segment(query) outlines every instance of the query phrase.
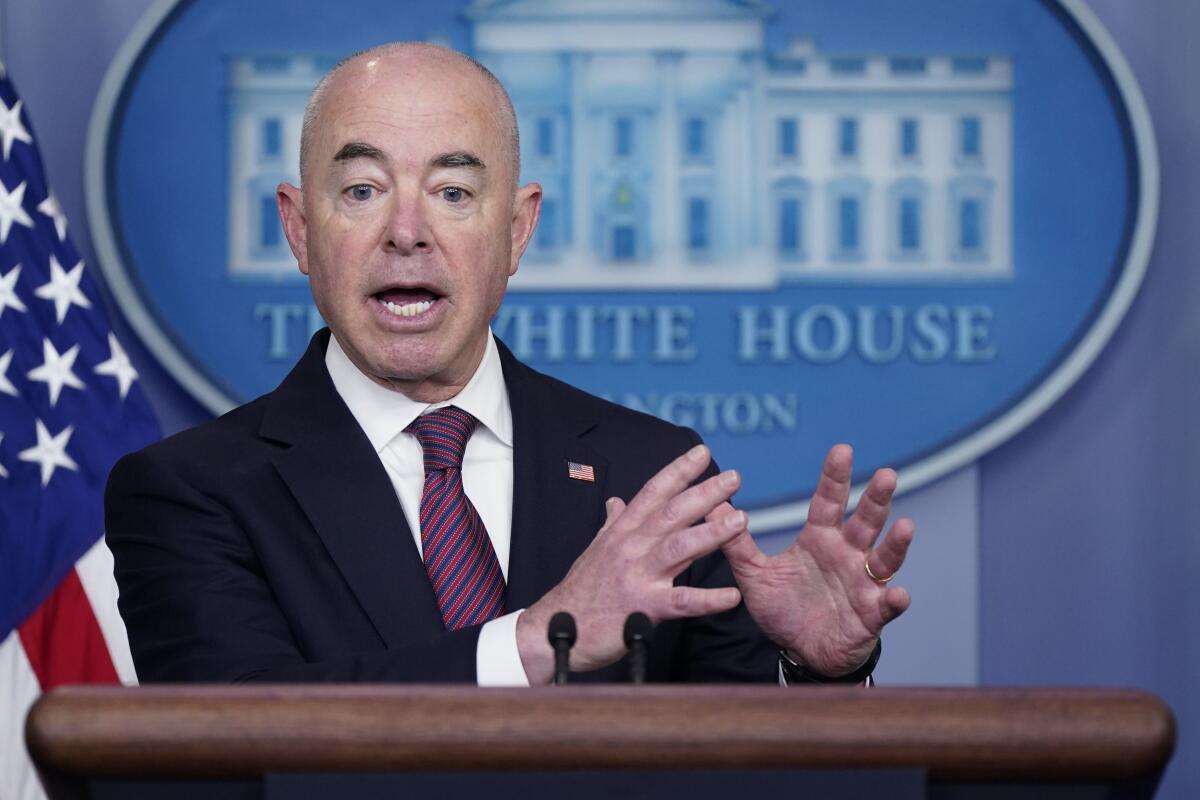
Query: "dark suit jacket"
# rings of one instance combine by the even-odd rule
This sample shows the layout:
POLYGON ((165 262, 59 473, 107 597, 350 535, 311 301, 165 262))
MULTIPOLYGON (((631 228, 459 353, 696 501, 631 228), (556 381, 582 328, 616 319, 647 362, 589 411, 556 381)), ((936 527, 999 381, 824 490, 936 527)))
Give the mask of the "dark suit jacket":
MULTIPOLYGON (((121 460, 111 473, 106 499, 106 539, 115 556, 120 605, 141 681, 474 681, 478 626, 446 632, 430 584, 391 483, 375 451, 334 388, 323 362, 329 331, 322 331, 277 390, 212 422, 167 439, 121 460)), ((526 608, 557 583, 591 540, 604 520, 604 500, 613 495, 629 500, 651 475, 699 440, 695 433, 589 395, 522 365, 501 344, 500 351, 514 418, 514 497, 507 608, 526 608), (567 461, 593 465, 596 482, 568 479, 567 461)), ((741 607, 723 615, 661 624, 652 653, 651 680, 775 680, 776 653, 741 607)), ((731 585, 728 565, 719 553, 696 562, 678 580, 691 585, 731 585)), ((586 676, 589 680, 621 680, 628 669, 622 663, 586 676)))

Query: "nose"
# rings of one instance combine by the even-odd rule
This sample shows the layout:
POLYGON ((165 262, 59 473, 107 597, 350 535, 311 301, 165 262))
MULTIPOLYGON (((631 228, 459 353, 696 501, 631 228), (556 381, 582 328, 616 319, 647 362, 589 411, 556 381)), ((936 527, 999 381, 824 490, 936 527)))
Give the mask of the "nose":
POLYGON ((402 255, 413 255, 430 252, 432 237, 420 191, 406 192, 393 190, 393 202, 386 225, 384 249, 402 255))

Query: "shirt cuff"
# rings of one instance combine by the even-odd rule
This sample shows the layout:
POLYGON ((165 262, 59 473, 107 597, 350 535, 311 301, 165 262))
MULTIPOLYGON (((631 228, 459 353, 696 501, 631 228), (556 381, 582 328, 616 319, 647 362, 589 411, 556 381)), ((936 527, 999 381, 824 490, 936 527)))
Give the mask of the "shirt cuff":
POLYGON ((476 657, 477 682, 480 687, 515 686, 528 687, 529 682, 522 663, 517 644, 516 629, 517 621, 524 608, 484 623, 478 637, 476 657))

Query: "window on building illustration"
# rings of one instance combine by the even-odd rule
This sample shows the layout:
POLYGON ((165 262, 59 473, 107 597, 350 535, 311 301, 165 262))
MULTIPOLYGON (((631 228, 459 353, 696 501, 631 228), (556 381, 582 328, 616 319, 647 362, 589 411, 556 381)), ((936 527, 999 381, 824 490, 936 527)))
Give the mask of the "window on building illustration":
POLYGON ((707 198, 699 197, 688 198, 687 209, 687 238, 688 248, 693 251, 704 251, 710 247, 709 203, 707 198))
POLYGON ((612 230, 612 259, 619 261, 633 260, 636 256, 636 231, 632 225, 615 225, 612 230))
POLYGON ((957 57, 952 59, 952 71, 957 74, 964 75, 975 75, 987 73, 988 68, 988 59, 984 57, 957 57))
POLYGON ((911 254, 921 251, 921 203, 918 197, 902 197, 899 202, 899 223, 898 227, 899 239, 899 248, 902 253, 911 254))
POLYGON ((535 142, 536 148, 536 152, 539 157, 550 157, 554 155, 555 149, 555 129, 554 120, 548 117, 542 117, 537 119, 535 142))
POLYGON ((779 202, 778 211, 779 215, 778 224, 779 238, 778 247, 781 257, 799 258, 803 253, 802 201, 797 197, 782 197, 779 202))
POLYGON ((291 64, 291 58, 284 56, 258 56, 253 59, 254 69, 256 73, 263 74, 278 74, 288 72, 291 64))
POLYGON ((918 158, 919 153, 919 132, 918 121, 913 118, 902 118, 900 122, 900 133, 899 150, 901 158, 910 159, 918 158))
POLYGON ((614 155, 620 157, 627 157, 633 155, 634 143, 634 123, 632 118, 623 116, 614 119, 614 155))
POLYGON ((830 60, 830 69, 834 74, 843 75, 860 75, 866 72, 866 60, 862 58, 852 57, 837 57, 830 60))
POLYGON ((838 249, 844 253, 857 253, 860 248, 860 200, 856 197, 841 197, 838 202, 838 249))
POLYGON ((806 59, 800 58, 792 58, 784 56, 773 56, 770 61, 771 72, 787 74, 801 75, 806 73, 808 64, 806 59))
POLYGON ((259 243, 261 250, 274 250, 280 247, 282 243, 282 232, 277 210, 275 193, 271 192, 265 192, 260 196, 259 243))
POLYGON ((262 152, 264 156, 269 158, 280 157, 282 150, 282 124, 279 118, 265 118, 262 124, 262 152))
POLYGON ((686 120, 684 149, 687 156, 692 159, 702 158, 708 153, 708 125, 707 120, 701 117, 691 117, 686 120))
POLYGON ((536 231, 536 243, 539 249, 549 250, 558 246, 558 234, 559 224, 558 201, 554 198, 543 197, 541 206, 540 217, 536 231))
POLYGON ((859 130, 858 119, 851 117, 844 117, 839 120, 838 145, 838 155, 843 158, 855 158, 858 154, 859 141, 859 130))
POLYGON ((895 57, 890 60, 890 69, 893 75, 919 75, 926 73, 927 63, 925 58, 917 57, 895 57))
POLYGON ((778 122, 778 154, 781 159, 796 159, 799 155, 799 129, 798 120, 794 118, 780 118, 778 122))
POLYGON ((963 117, 960 122, 960 155, 966 159, 978 159, 981 155, 981 120, 977 117, 963 117))
POLYGON ((980 254, 983 249, 983 203, 980 198, 968 197, 959 200, 959 249, 962 254, 967 256, 980 254))

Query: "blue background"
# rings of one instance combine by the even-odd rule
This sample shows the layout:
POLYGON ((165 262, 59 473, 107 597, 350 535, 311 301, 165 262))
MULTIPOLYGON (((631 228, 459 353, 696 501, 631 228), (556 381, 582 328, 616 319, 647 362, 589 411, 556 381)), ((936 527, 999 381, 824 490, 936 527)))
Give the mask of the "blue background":
MULTIPOLYGON (((1194 267, 1200 246, 1200 99, 1195 90, 1200 64, 1194 31, 1200 30, 1200 5, 1191 0, 1087 0, 1128 58, 1154 118, 1162 165, 1162 208, 1154 255, 1144 286, 1108 347, 1081 380, 1037 422, 971 467, 903 499, 908 513, 916 515, 921 527, 910 569, 969 581, 973 599, 964 610, 968 619, 937 647, 925 648, 910 681, 943 676, 949 652, 965 630, 976 659, 973 679, 984 684, 1074 684, 1139 686, 1157 692, 1170 703, 1180 720, 1180 742, 1160 796, 1179 799, 1200 796, 1200 697, 1192 687, 1200 668, 1200 598, 1192 587, 1200 569, 1200 540, 1193 497, 1200 482, 1200 313, 1200 272, 1194 267), (978 539, 978 565, 948 537, 936 545, 932 535, 948 520, 978 539), (957 512, 969 506, 970 520, 957 512)), ((150 0, 3 2, 3 56, 32 113, 50 175, 72 224, 71 233, 85 258, 93 257, 84 227, 83 150, 88 116, 104 69, 150 0)), ((167 430, 176 430, 209 417, 155 365, 125 326, 118 327, 167 430)), ((929 625, 946 601, 913 583, 916 605, 895 627, 929 625)), ((169 200, 189 188, 162 175, 160 199, 169 200)))
MULTIPOLYGON (((770 44, 781 49, 794 35, 812 35, 820 53, 1004 54, 1014 59, 1014 281, 920 287, 791 285, 777 292, 511 294, 509 304, 680 304, 695 307, 694 340, 700 355, 696 364, 662 365, 649 360, 651 331, 641 329, 634 363, 551 363, 535 357, 530 363, 587 389, 621 397, 624 392, 795 392, 800 398, 799 426, 787 434, 704 433, 724 463, 739 465, 747 478, 740 502, 750 508, 809 496, 817 473, 796 475, 785 468, 797 459, 814 464, 835 441, 854 441, 859 480, 883 466, 903 467, 961 438, 1004 411, 1039 384, 1083 332, 1124 261, 1122 248, 1130 186, 1119 119, 1085 46, 1045 3, 944 0, 899 6, 888 0, 777 2, 768 26, 770 44), (832 304, 844 309, 897 304, 913 308, 930 302, 992 307, 991 340, 1000 356, 987 365, 921 364, 906 358, 876 366, 851 356, 832 364, 737 363, 735 306, 832 304)), ((395 21, 377 25, 353 24, 344 8, 322 2, 209 0, 186 3, 150 46, 113 124, 119 128, 110 201, 127 250, 126 267, 145 288, 143 298, 186 353, 240 403, 275 387, 306 343, 305 326, 293 325, 292 359, 265 361, 267 324, 252 313, 258 303, 307 303, 309 295, 303 282, 256 282, 251 290, 226 276, 228 142, 226 57, 276 52, 312 52, 339 55, 386 40, 443 34, 464 47, 468 42, 463 2, 420 6, 417 13, 398 16, 388 2, 355 3, 354 17, 395 21)))

